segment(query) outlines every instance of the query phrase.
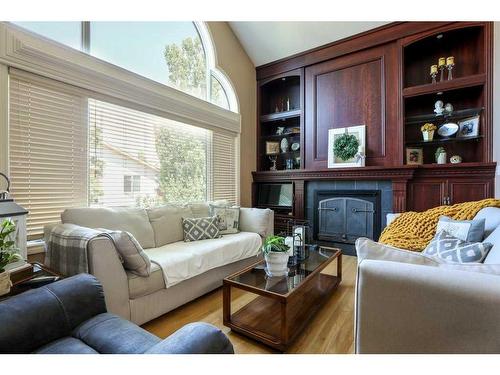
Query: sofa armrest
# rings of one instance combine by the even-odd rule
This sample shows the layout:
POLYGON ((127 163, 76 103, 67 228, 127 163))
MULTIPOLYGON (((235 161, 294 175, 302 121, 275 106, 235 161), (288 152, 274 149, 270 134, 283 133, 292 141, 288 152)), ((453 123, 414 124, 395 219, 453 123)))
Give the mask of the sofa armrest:
POLYGON ((261 237, 265 238, 270 235, 274 234, 274 211, 268 209, 250 208, 246 208, 242 207, 240 210, 240 224, 239 226, 241 231, 258 233, 261 237))
POLYGON ((187 324, 159 343, 150 348, 145 354, 234 354, 233 346, 227 337, 221 330, 210 324, 198 322, 198 323, 187 324))
POLYGON ((130 309, 128 280, 126 272, 123 266, 115 246, 111 239, 104 237, 97 237, 89 241, 88 246, 88 258, 89 272, 98 278, 103 287, 107 309, 108 311, 128 320, 130 320, 130 309))
POLYGON ((356 292, 355 325, 356 353, 500 353, 500 276, 417 265, 375 260, 362 260, 358 266, 356 292))

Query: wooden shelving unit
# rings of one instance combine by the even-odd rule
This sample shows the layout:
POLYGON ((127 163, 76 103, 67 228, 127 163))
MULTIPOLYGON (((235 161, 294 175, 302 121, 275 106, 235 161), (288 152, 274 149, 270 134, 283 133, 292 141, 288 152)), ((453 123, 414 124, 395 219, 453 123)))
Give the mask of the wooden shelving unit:
POLYGON ((297 110, 294 110, 279 112, 269 114, 261 115, 260 118, 261 123, 275 121, 280 120, 284 120, 292 118, 296 118, 301 116, 301 110, 299 109, 295 109, 297 110))
POLYGON ((461 155, 463 162, 488 162, 491 158, 490 144, 491 130, 488 86, 489 80, 487 58, 487 42, 485 26, 474 24, 466 24, 462 27, 446 27, 419 38, 411 37, 402 42, 403 63, 402 67, 403 86, 402 90, 403 154, 406 162, 406 147, 422 147, 424 164, 434 164, 436 147, 444 147, 448 158, 454 155, 461 155), (439 127, 448 122, 457 123, 462 120, 474 116, 479 116, 479 136, 469 138, 441 137, 435 132, 433 141, 427 142, 423 141, 420 126, 429 122, 439 127), (448 72, 445 67, 444 80, 440 81, 440 74, 438 73, 438 82, 432 84, 429 73, 431 65, 437 64, 440 57, 446 57, 454 56, 453 79, 448 80, 448 72), (452 113, 439 116, 433 113, 436 100, 441 100, 444 104, 451 103, 454 108, 452 113))

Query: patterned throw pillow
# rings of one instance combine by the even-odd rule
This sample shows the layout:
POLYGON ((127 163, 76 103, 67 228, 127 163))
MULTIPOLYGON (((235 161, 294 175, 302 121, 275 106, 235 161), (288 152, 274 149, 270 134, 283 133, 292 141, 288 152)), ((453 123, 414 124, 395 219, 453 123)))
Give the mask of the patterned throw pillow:
POLYGON ((221 237, 217 223, 218 221, 217 217, 213 217, 193 218, 183 218, 182 223, 184 234, 184 241, 187 242, 196 241, 206 239, 213 239, 221 237))
POLYGON ((439 219, 436 230, 436 234, 437 233, 444 230, 449 234, 463 241, 472 242, 479 242, 483 241, 485 228, 485 219, 471 220, 455 220, 449 217, 445 216, 441 216, 439 219))
POLYGON ((209 207, 210 216, 216 216, 218 219, 218 227, 222 234, 231 234, 239 232, 239 225, 240 207, 235 206, 231 207, 210 204, 209 207))
POLYGON ((459 263, 481 263, 483 262, 492 246, 492 244, 488 243, 475 242, 475 243, 463 241, 451 235, 447 232, 445 230, 438 232, 423 252, 426 255, 438 257, 448 262, 459 263))

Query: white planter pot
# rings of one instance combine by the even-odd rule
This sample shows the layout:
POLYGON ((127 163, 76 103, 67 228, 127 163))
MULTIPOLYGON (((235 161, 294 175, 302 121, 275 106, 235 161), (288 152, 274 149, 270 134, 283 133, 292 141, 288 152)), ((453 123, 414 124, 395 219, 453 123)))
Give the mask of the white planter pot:
POLYGON ((11 285, 10 274, 7 272, 4 272, 0 273, 0 296, 4 295, 10 292, 11 285))
POLYGON ((288 259, 289 257, 288 252, 271 252, 265 255, 265 259, 268 273, 272 276, 282 276, 286 275, 288 270, 287 265, 288 259))

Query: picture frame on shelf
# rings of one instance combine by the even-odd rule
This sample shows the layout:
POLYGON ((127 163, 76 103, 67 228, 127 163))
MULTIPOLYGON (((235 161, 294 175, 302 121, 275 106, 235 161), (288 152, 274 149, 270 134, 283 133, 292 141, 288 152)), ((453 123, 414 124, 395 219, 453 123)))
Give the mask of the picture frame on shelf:
POLYGON ((365 167, 366 132, 366 125, 358 125, 355 126, 331 129, 328 130, 328 168, 365 167), (335 149, 338 148, 338 143, 336 146, 336 142, 343 138, 345 139, 347 134, 349 136, 354 136, 357 141, 357 150, 353 148, 347 153, 353 155, 347 159, 343 159, 338 155, 336 155, 335 149))
POLYGON ((407 147, 406 150, 406 164, 409 165, 422 165, 423 163, 423 148, 415 147, 407 147))
POLYGON ((477 137, 479 134, 479 123, 480 117, 481 116, 477 115, 458 121, 458 123, 459 129, 457 135, 458 138, 466 138, 477 137))
POLYGON ((276 155, 280 154, 280 142, 268 141, 266 141, 266 155, 276 155))

